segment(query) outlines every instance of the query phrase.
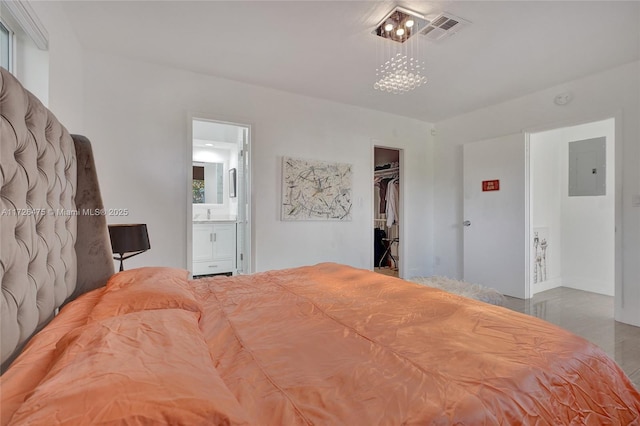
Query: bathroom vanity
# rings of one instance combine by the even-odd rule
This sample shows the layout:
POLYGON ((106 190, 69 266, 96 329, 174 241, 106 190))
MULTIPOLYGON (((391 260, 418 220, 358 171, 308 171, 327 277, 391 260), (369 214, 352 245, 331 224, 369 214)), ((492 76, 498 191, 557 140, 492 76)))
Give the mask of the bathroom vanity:
POLYGON ((193 276, 227 273, 233 273, 235 268, 236 244, 236 225, 235 220, 222 221, 220 220, 193 221, 193 276))

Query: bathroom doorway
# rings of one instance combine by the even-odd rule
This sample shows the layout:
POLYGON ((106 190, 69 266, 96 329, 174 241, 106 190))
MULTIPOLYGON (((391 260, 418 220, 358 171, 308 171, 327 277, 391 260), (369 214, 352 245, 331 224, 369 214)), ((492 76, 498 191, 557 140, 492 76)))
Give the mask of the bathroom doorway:
POLYGON ((224 274, 230 275, 251 273, 251 253, 250 182, 250 126, 210 120, 193 117, 191 124, 190 160, 188 178, 189 193, 187 203, 188 221, 188 231, 187 263, 193 276, 198 277, 224 274))

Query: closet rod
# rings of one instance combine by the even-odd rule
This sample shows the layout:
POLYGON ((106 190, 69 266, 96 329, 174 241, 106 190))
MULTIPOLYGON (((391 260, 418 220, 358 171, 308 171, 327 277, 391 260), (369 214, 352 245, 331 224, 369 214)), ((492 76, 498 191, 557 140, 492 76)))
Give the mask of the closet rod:
POLYGON ((377 177, 381 177, 391 175, 398 175, 399 170, 399 166, 394 168, 378 170, 374 170, 374 176, 377 177))

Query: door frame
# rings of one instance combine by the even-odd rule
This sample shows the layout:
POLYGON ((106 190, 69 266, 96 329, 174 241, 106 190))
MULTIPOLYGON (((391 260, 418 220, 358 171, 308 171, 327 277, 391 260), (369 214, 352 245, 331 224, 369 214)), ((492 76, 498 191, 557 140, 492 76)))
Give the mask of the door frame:
MULTIPOLYGON (((208 114, 188 112, 187 117, 188 138, 186 144, 186 158, 185 162, 186 174, 186 213, 184 221, 186 232, 186 255, 185 264, 190 276, 191 274, 193 259, 192 247, 193 241, 193 220, 192 186, 193 172, 192 166, 193 160, 193 121, 198 120, 241 127, 247 129, 246 138, 244 142, 246 153, 248 159, 245 174, 246 201, 247 205, 246 212, 246 234, 250 237, 246 239, 245 250, 247 270, 246 273, 253 273, 255 270, 255 239, 253 221, 253 204, 252 184, 253 176, 251 151, 252 129, 252 125, 238 122, 213 118, 208 114)), ((237 191, 242 190, 237 185, 237 191)))
MULTIPOLYGON (((375 176, 374 172, 375 166, 375 148, 381 148, 399 151, 399 201, 398 212, 400 220, 398 232, 399 241, 398 248, 398 255, 399 259, 398 266, 398 278, 404 278, 406 269, 406 242, 405 233, 406 223, 404 211, 405 198, 404 184, 405 180, 404 161, 405 149, 401 147, 388 144, 378 140, 372 139, 371 143, 370 160, 370 180, 371 184, 370 201, 370 216, 369 223, 372 227, 375 218, 374 193, 373 183, 375 176)), ((373 228, 371 228, 369 240, 369 258, 370 265, 369 269, 373 271, 375 267, 374 262, 374 241, 373 228)))
MULTIPOLYGON (((623 147, 622 139, 623 135, 622 122, 622 110, 618 110, 608 114, 600 114, 579 119, 561 121, 550 124, 529 127, 524 129, 527 145, 527 163, 528 187, 531 183, 530 178, 530 162, 529 143, 531 134, 571 127, 609 119, 614 119, 614 132, 615 136, 614 145, 614 169, 614 175, 615 179, 614 186, 614 299, 614 319, 619 321, 620 311, 624 305, 624 288, 622 284, 623 259, 622 252, 622 181, 623 147)), ((529 194, 528 201, 528 217, 531 213, 530 194, 529 188, 526 188, 529 194)), ((533 289, 529 286, 529 298, 533 289)), ((529 229, 529 238, 531 238, 532 229, 529 229)))

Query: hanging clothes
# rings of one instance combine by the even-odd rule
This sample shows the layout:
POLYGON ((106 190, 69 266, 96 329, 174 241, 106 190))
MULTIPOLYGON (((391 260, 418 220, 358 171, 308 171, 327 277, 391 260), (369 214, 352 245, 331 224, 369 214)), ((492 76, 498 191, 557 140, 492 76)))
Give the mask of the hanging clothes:
POLYGON ((386 207, 387 227, 391 227, 394 223, 399 221, 398 211, 399 197, 398 179, 393 179, 388 183, 386 193, 386 207))
POLYGON ((387 195, 386 195, 389 182, 390 182, 394 179, 388 178, 382 178, 379 183, 378 185, 379 191, 379 213, 386 213, 386 199, 387 195))

